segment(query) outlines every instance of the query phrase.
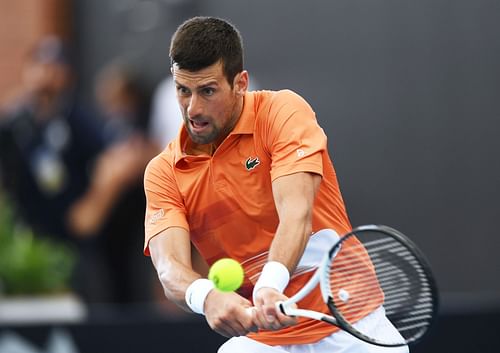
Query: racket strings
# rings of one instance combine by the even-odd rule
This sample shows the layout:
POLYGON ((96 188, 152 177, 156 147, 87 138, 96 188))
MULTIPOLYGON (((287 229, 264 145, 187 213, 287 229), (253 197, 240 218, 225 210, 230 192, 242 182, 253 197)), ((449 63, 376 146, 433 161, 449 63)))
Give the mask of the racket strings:
MULTIPOLYGON (((338 314, 350 325, 354 325, 361 319, 381 306, 384 307, 386 315, 402 336, 405 341, 411 341, 423 335, 432 320, 434 311, 433 288, 425 270, 418 259, 409 248, 395 238, 380 232, 361 232, 350 239, 344 239, 341 246, 332 260, 329 273, 330 289, 330 296, 338 314)), ((373 332, 364 332, 360 328, 360 333, 369 336, 373 336, 373 332)), ((386 337, 373 337, 383 342, 386 337)))

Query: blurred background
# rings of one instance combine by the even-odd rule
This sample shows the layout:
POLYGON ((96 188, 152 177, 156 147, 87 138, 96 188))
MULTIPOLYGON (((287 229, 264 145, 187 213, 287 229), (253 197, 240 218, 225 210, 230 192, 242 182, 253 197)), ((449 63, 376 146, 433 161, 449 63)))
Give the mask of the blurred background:
POLYGON ((142 255, 144 201, 141 177, 147 162, 176 134, 180 120, 170 79, 168 52, 170 37, 180 23, 193 15, 210 15, 228 19, 238 27, 244 39, 247 71, 255 88, 295 90, 310 102, 329 138, 329 146, 352 224, 380 223, 390 225, 407 234, 421 247, 433 267, 441 294, 440 319, 428 337, 411 351, 497 352, 496 335, 500 313, 500 237, 494 226, 499 215, 500 179, 500 39, 500 2, 484 0, 373 1, 369 0, 306 1, 154 0, 0 0, 0 329, 0 353, 30 352, 214 352, 224 338, 212 333, 203 319, 179 311, 164 299, 149 259, 142 255))

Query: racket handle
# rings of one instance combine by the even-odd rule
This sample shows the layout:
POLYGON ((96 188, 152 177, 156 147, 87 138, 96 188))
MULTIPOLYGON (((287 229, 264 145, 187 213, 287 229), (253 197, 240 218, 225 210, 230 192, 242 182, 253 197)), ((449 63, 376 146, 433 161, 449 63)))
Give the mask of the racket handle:
MULTIPOLYGON (((283 306, 283 301, 280 301, 275 304, 276 308, 277 311, 287 315, 283 306)), ((253 306, 251 307, 246 307, 245 310, 248 315, 252 316, 254 311, 257 309, 253 306)))

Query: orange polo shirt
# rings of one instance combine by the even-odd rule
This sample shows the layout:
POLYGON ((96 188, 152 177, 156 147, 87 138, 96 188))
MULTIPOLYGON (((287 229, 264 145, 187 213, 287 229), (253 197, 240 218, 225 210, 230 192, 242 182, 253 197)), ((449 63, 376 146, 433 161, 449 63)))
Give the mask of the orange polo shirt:
MULTIPOLYGON (((335 172, 327 151, 327 138, 317 121, 313 110, 299 95, 287 90, 275 92, 271 91, 248 92, 245 96, 242 114, 235 127, 212 156, 206 155, 188 155, 183 151, 189 136, 183 127, 176 139, 148 165, 145 176, 145 189, 147 200, 145 224, 145 254, 149 255, 148 245, 151 238, 169 227, 182 227, 189 231, 191 240, 209 265, 223 257, 230 257, 242 263, 246 277, 239 293, 251 300, 252 289, 264 264, 279 221, 272 193, 272 182, 278 177, 298 172, 311 172, 321 175, 322 179, 314 205, 312 225, 314 232, 326 228, 334 229, 338 234, 344 234, 351 229, 337 181, 335 172)), ((297 325, 278 331, 261 331, 248 337, 270 345, 298 344, 315 342, 337 330, 334 326, 313 320, 301 319, 297 325)), ((299 303, 299 307, 328 312, 318 288, 313 295, 308 296, 299 303)), ((313 273, 307 273, 293 275, 284 295, 290 296, 303 286, 313 273)), ((360 317, 376 308, 371 304, 360 317)))

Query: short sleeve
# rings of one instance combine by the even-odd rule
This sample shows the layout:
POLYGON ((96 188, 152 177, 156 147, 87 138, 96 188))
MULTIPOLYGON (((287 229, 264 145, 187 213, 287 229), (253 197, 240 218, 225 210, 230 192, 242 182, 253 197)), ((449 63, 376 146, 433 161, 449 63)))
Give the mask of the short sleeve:
POLYGON ((153 159, 148 165, 145 172, 144 183, 144 187, 146 198, 145 233, 144 251, 145 255, 149 255, 148 245, 151 238, 170 227, 180 227, 189 230, 188 223, 186 217, 186 212, 182 198, 178 190, 173 171, 172 163, 168 159, 164 152, 153 159))
POLYGON ((279 91, 274 98, 270 107, 267 123, 268 125, 265 144, 271 156, 271 175, 272 181, 281 176, 300 172, 310 172, 323 175, 323 153, 326 153, 327 139, 323 129, 318 125, 314 111, 303 98, 291 91, 279 91))

